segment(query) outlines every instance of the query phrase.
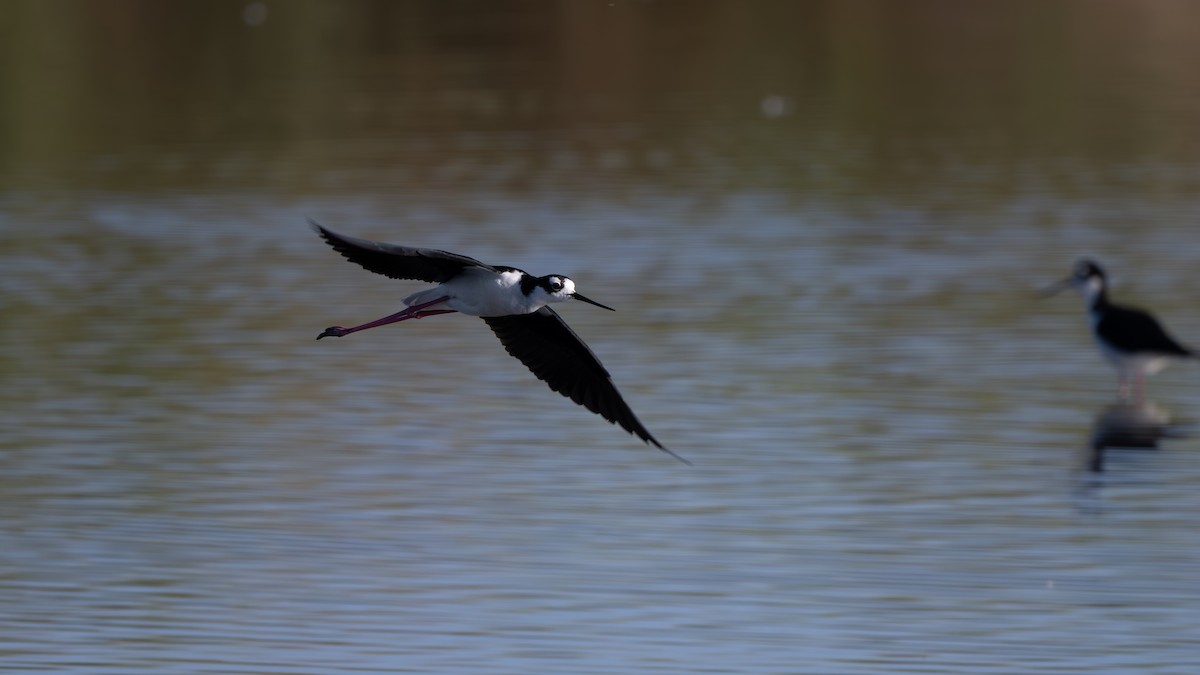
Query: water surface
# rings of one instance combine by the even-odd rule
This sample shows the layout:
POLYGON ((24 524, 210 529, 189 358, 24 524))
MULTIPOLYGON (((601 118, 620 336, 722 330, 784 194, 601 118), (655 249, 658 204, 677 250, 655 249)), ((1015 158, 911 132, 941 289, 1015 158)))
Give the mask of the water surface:
MULTIPOLYGON (((1153 307, 1183 341, 1200 339, 1195 268, 1200 171, 1197 9, 1186 2, 917 3, 763 2, 64 3, 12 2, 3 41, 0 186, 0 671, 99 673, 569 672, 856 673, 1194 673, 1200 665, 1196 439, 1166 438, 1158 450, 1110 450, 1102 475, 1085 470, 1093 422, 1113 401, 1117 379, 1090 344, 1079 299, 1034 297, 1085 254, 1109 266, 1119 298, 1153 307), (537 273, 566 273, 616 314, 577 304, 560 311, 601 357, 646 427, 696 466, 687 468, 545 389, 473 318, 449 315, 316 343, 320 329, 390 314, 416 288, 347 265, 306 227, 308 217, 351 235, 443 248, 537 273)), ((1151 401, 1186 427, 1200 405, 1194 365, 1180 364, 1151 381, 1151 401)))

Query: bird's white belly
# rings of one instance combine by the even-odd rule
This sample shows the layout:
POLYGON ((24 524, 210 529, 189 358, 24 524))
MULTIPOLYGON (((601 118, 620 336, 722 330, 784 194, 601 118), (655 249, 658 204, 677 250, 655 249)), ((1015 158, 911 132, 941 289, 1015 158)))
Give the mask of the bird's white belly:
POLYGON ((1129 372, 1139 372, 1147 376, 1154 375, 1168 365, 1170 358, 1166 356, 1152 353, 1138 353, 1132 354, 1114 349, 1109 346, 1101 340, 1096 340, 1104 357, 1119 370, 1129 372))
POLYGON ((520 272, 504 272, 498 275, 484 270, 466 270, 463 274, 439 286, 414 293, 403 299, 404 304, 410 306, 432 302, 443 297, 447 298, 444 302, 430 306, 426 309, 449 309, 473 316, 507 316, 531 313, 542 307, 520 292, 520 272))

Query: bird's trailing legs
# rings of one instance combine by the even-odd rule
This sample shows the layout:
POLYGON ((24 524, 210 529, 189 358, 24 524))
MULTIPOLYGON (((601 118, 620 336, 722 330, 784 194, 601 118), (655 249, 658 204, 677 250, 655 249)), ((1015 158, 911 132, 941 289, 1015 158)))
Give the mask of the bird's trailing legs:
POLYGON ((1118 396, 1120 401, 1136 404, 1140 404, 1144 403, 1145 397, 1145 382, 1146 376, 1144 372, 1135 368, 1133 369, 1120 369, 1118 396))
POLYGON ((348 328, 337 326, 330 327, 324 330, 316 339, 327 337, 340 337, 358 331, 389 324, 409 319, 419 319, 423 317, 456 312, 456 310, 443 309, 425 310, 425 308, 439 304, 448 300, 450 296, 444 296, 432 301, 408 307, 399 312, 364 324, 348 328))

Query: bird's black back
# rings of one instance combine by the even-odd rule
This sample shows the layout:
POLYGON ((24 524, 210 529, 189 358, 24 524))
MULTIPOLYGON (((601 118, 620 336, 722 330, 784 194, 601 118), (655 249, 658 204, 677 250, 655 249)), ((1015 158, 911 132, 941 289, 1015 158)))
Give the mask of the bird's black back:
POLYGON ((1177 356, 1191 356, 1195 353, 1171 337, 1154 317, 1141 310, 1106 303, 1099 311, 1099 319, 1096 326, 1096 332, 1099 338, 1121 351, 1129 353, 1147 353, 1177 356))

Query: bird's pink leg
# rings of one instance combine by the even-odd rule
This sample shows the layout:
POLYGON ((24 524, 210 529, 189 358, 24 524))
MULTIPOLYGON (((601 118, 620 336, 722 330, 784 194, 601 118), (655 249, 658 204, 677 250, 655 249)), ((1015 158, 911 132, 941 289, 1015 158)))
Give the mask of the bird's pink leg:
POLYGON ((457 310, 442 309, 421 311, 425 308, 439 304, 448 300, 450 296, 444 296, 435 300, 417 305, 410 306, 399 312, 361 325, 347 328, 336 326, 325 329, 317 338, 318 340, 325 337, 340 337, 358 331, 389 324, 409 319, 419 319, 424 317, 455 312, 457 310))
POLYGON ((1120 375, 1119 384, 1119 398, 1122 403, 1132 403, 1134 404, 1142 402, 1144 398, 1145 380, 1145 376, 1144 372, 1136 368, 1123 368, 1119 370, 1120 375))

